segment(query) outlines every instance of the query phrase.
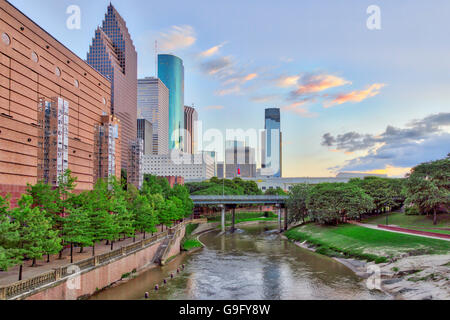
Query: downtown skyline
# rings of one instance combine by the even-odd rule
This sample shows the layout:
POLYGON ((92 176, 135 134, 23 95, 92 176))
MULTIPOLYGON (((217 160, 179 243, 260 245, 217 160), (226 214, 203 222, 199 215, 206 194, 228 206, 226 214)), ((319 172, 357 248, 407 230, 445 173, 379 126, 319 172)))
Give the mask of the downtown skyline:
MULTIPOLYGON (((446 18, 450 11, 450 5, 443 1, 426 12, 417 0, 402 6, 395 6, 380 0, 382 30, 368 30, 366 26, 368 1, 348 1, 341 5, 328 1, 317 5, 286 1, 282 8, 265 1, 242 3, 231 1, 224 7, 208 2, 199 11, 180 1, 163 4, 148 3, 143 1, 112 2, 125 19, 138 53, 138 78, 155 76, 155 62, 154 41, 158 40, 159 53, 172 53, 183 59, 185 66, 185 105, 196 105, 204 129, 263 129, 265 108, 280 107, 283 136, 283 176, 329 176, 338 171, 350 171, 384 173, 394 176, 402 175, 418 163, 444 157, 449 151, 444 147, 450 145, 448 102, 450 95, 448 91, 450 64, 447 58, 450 47, 446 42, 446 18), (407 15, 412 24, 404 23, 407 15)), ((66 10, 72 1, 44 1, 37 3, 24 0, 13 0, 12 3, 73 51, 84 59, 95 29, 103 17, 108 1, 77 1, 82 13, 81 30, 70 30, 65 27, 67 17, 66 10)))

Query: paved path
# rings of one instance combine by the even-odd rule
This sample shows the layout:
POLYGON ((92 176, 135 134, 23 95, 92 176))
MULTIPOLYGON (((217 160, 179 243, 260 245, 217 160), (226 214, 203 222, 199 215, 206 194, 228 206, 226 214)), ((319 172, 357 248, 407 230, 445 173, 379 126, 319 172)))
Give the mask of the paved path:
POLYGON ((389 232, 397 233, 415 236, 433 239, 441 240, 446 241, 450 241, 450 239, 443 238, 439 237, 424 235, 417 234, 405 232, 390 230, 382 228, 377 227, 379 226, 368 224, 361 223, 355 222, 353 222, 351 223, 359 226, 368 228, 378 230, 389 232))
MULTIPOLYGON (((63 266, 70 265, 70 247, 63 250, 63 257, 60 261, 57 255, 51 255, 50 263, 47 263, 47 256, 45 255, 42 260, 37 261, 37 267, 31 267, 32 261, 25 261, 23 271, 23 280, 29 279, 52 270, 63 266)), ((0 271, 0 285, 8 285, 18 281, 19 267, 18 266, 10 268, 7 272, 3 271, 0 271)), ((92 257, 92 247, 84 248, 84 253, 79 253, 80 248, 74 248, 74 253, 73 257, 74 263, 92 257)), ((111 251, 111 245, 105 245, 105 241, 102 241, 102 243, 98 243, 95 248, 95 254, 98 255, 111 251)), ((133 237, 122 241, 118 241, 114 243, 114 250, 133 243, 133 237)), ((143 239, 143 234, 136 234, 136 242, 143 239)), ((162 227, 157 227, 160 232, 162 227)), ((147 238, 152 234, 147 234, 146 237, 147 238)))

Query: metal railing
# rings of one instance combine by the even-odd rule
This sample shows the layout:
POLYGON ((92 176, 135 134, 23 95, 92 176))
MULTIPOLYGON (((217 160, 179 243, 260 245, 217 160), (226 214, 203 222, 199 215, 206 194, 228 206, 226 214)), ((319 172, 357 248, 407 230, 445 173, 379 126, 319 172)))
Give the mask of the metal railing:
POLYGON ((138 251, 164 239, 170 234, 174 234, 182 227, 187 224, 184 222, 163 232, 157 234, 149 238, 141 240, 140 241, 103 254, 80 261, 73 264, 67 265, 42 274, 29 279, 24 280, 5 286, 0 286, 0 300, 5 300, 10 299, 56 281, 72 276, 67 270, 72 266, 76 266, 79 271, 83 271, 103 264, 122 256, 138 251))

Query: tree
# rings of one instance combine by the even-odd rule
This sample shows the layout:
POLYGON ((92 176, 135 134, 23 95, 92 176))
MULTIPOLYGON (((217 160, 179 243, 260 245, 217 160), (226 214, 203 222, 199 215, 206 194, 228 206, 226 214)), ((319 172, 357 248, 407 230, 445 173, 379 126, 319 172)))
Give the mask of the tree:
POLYGON ((64 218, 63 229, 63 238, 65 242, 70 243, 71 247, 70 255, 71 257, 71 263, 73 263, 73 245, 78 244, 82 247, 89 246, 93 245, 93 239, 90 228, 89 214, 84 207, 80 207, 82 208, 71 209, 68 215, 64 218))
POLYGON ((15 244, 19 241, 18 224, 19 223, 11 221, 11 220, 8 214, 9 202, 0 196, 0 271, 7 271, 8 268, 22 262, 18 253, 15 244))
POLYGON ((103 179, 99 179, 94 187, 92 191, 84 193, 85 200, 83 204, 84 209, 88 212, 89 218, 89 229, 92 236, 93 243, 92 250, 92 255, 95 256, 95 246, 96 242, 104 240, 111 240, 116 232, 116 222, 109 210, 110 209, 108 183, 103 179))
POLYGON ((171 196, 174 197, 179 198, 182 203, 182 209, 183 213, 181 219, 185 217, 189 217, 192 214, 194 206, 192 199, 190 197, 188 189, 185 186, 181 185, 175 185, 171 191, 171 196))
POLYGON ((362 189, 355 185, 342 183, 323 183, 313 187, 310 192, 307 201, 307 208, 310 215, 313 220, 324 224, 337 224, 344 221, 348 218, 353 219, 370 210, 373 208, 373 199, 365 193, 362 189))
POLYGON ((284 196, 288 195, 282 188, 278 187, 275 189, 270 189, 266 190, 265 195, 275 195, 284 196))
POLYGON ((350 180, 349 184, 353 184, 363 189, 366 194, 373 198, 374 204, 374 209, 379 213, 384 212, 387 208, 391 208, 397 203, 393 200, 395 199, 395 194, 389 179, 377 177, 366 177, 362 180, 358 178, 350 180))
POLYGON ((288 219, 288 223, 294 223, 303 220, 305 223, 305 219, 308 213, 307 205, 307 201, 309 194, 311 190, 311 186, 307 184, 299 184, 294 186, 291 190, 289 194, 289 198, 287 204, 289 211, 288 219))
POLYGON ((405 184, 404 193, 407 198, 406 202, 410 205, 415 205, 419 208, 420 212, 426 214, 433 213, 433 221, 436 226, 437 222, 437 215, 440 210, 447 212, 450 205, 450 157, 447 158, 421 164, 412 169, 405 184))
MULTIPOLYGON (((32 208, 33 201, 31 196, 24 194, 18 203, 18 207, 10 211, 11 218, 17 222, 17 231, 19 235, 19 239, 15 245, 18 251, 19 258, 22 262, 26 258, 33 259, 33 266, 36 266, 36 260, 42 258, 44 253, 56 253, 62 248, 60 239, 57 231, 52 230, 51 222, 40 211, 38 207, 32 208)), ((19 282, 22 278, 22 272, 23 266, 21 263, 19 273, 19 282)))
POLYGON ((144 240, 146 232, 153 233, 157 231, 156 226, 158 222, 155 211, 152 205, 148 200, 146 196, 137 194, 139 195, 134 199, 132 212, 134 217, 134 228, 144 233, 144 240))

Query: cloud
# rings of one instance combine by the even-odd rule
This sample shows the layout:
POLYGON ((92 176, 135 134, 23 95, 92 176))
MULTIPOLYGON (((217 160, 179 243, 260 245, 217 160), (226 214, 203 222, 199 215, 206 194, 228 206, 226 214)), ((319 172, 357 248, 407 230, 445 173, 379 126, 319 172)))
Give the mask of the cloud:
POLYGON ((330 133, 323 134, 322 145, 327 147, 334 148, 340 151, 348 152, 365 151, 366 155, 349 160, 344 165, 336 167, 335 169, 350 171, 363 171, 384 169, 388 166, 399 168, 410 168, 420 163, 445 157, 450 151, 450 134, 447 129, 450 125, 450 113, 441 113, 432 115, 419 120, 415 120, 408 123, 405 128, 398 128, 391 126, 387 126, 386 130, 382 133, 377 135, 369 134, 363 134, 356 132, 350 132, 333 137, 330 133))
POLYGON ((223 96, 232 94, 236 94, 241 92, 241 88, 238 86, 233 86, 235 87, 221 89, 216 91, 215 94, 219 96, 223 96))
POLYGON ((294 60, 293 58, 285 57, 281 57, 280 60, 281 61, 285 63, 290 63, 294 61, 294 60))
POLYGON ((304 118, 313 118, 319 116, 315 113, 311 113, 307 108, 303 107, 308 104, 311 100, 307 99, 304 99, 304 100, 292 103, 283 107, 280 109, 286 112, 291 112, 299 115, 304 118))
POLYGON ((183 49, 189 47, 194 44, 196 40, 194 28, 188 25, 181 26, 172 26, 168 32, 164 32, 160 33, 159 37, 158 46, 161 51, 170 51, 179 49, 183 49))
POLYGON ((243 84, 249 81, 253 80, 258 77, 258 74, 256 73, 251 73, 246 75, 240 76, 235 76, 231 77, 224 81, 223 85, 228 85, 234 83, 243 84))
POLYGON ((212 106, 208 106, 203 109, 207 110, 220 110, 224 109, 224 106, 220 105, 216 105, 212 106))
POLYGON ((289 87, 291 87, 297 85, 298 81, 300 78, 300 76, 296 75, 298 76, 281 76, 275 80, 276 86, 284 88, 289 87))
POLYGON ((219 53, 219 51, 226 43, 225 41, 223 44, 217 45, 206 50, 200 53, 199 55, 201 58, 205 58, 210 57, 218 53, 219 53))
POLYGON ((381 89, 386 85, 384 84, 376 83, 367 87, 366 89, 343 94, 339 94, 335 96, 335 98, 331 100, 324 103, 324 108, 329 108, 336 105, 340 105, 349 102, 354 102, 352 103, 360 102, 371 97, 373 97, 379 94, 381 89))
POLYGON ((233 64, 231 57, 225 56, 227 57, 222 57, 216 58, 212 60, 207 61, 201 64, 201 67, 202 71, 210 75, 217 75, 221 73, 224 73, 225 71, 230 69, 230 68, 233 64))
POLYGON ((259 95, 261 96, 257 96, 251 97, 251 101, 258 103, 261 103, 273 101, 278 99, 281 97, 278 95, 259 95))
POLYGON ((298 97, 307 95, 321 92, 329 89, 346 85, 353 83, 337 76, 328 74, 308 74, 303 76, 302 76, 299 84, 296 90, 291 92, 291 97, 295 98, 298 97))

